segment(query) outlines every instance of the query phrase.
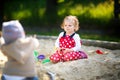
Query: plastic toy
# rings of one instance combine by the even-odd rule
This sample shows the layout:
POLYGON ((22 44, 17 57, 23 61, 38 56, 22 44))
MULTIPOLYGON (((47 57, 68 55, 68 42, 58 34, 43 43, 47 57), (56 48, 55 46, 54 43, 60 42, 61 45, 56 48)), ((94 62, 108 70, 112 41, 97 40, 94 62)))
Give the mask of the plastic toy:
POLYGON ((45 58, 45 56, 41 54, 41 56, 40 54, 37 58, 40 60, 46 59, 45 58))
POLYGON ((98 54, 102 54, 104 53, 100 50, 96 50, 96 53, 98 54))
POLYGON ((38 57, 37 59, 39 53, 37 52, 39 51, 34 50, 34 57, 36 61, 38 61, 38 57))
POLYGON ((50 62, 50 59, 44 59, 42 62, 42 64, 49 62, 50 62))

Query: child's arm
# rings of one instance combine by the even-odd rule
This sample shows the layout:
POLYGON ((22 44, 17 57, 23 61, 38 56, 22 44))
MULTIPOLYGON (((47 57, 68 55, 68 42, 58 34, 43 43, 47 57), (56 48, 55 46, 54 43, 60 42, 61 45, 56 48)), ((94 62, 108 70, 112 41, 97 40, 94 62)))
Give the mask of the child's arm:
POLYGON ((80 38, 78 34, 75 34, 73 37, 75 41, 75 43, 76 43, 74 48, 71 48, 75 51, 80 51, 81 49, 81 45, 80 38))

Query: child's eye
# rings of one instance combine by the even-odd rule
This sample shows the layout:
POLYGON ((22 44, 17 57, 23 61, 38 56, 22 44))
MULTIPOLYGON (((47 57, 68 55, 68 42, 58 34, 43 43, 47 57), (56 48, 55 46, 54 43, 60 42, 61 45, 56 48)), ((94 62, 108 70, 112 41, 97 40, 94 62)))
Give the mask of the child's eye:
POLYGON ((68 25, 71 26, 73 25, 68 25))

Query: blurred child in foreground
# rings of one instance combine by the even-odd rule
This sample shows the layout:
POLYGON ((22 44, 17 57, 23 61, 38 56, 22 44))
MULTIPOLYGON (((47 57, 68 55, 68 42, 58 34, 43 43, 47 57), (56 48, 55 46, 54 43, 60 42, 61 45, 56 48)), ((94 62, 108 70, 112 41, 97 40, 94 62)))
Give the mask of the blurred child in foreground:
POLYGON ((8 60, 5 64, 2 75, 1 80, 38 80, 37 73, 35 69, 35 62, 33 52, 37 47, 38 49, 39 44, 38 40, 36 38, 32 37, 26 37, 24 30, 22 26, 18 20, 10 20, 12 21, 4 22, 3 21, 2 30, 2 36, 4 40, 4 44, 1 45, 1 50, 4 55, 7 56, 8 60))

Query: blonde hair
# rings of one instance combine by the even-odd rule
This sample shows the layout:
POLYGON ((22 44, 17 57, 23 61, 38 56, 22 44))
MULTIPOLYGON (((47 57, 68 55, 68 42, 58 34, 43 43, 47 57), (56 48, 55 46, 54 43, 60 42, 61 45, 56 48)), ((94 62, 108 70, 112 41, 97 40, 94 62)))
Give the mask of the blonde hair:
POLYGON ((62 30, 63 29, 65 24, 65 21, 68 20, 72 21, 75 27, 75 31, 78 31, 79 29, 79 22, 77 17, 76 16, 68 15, 70 16, 66 16, 63 21, 61 25, 62 30))

